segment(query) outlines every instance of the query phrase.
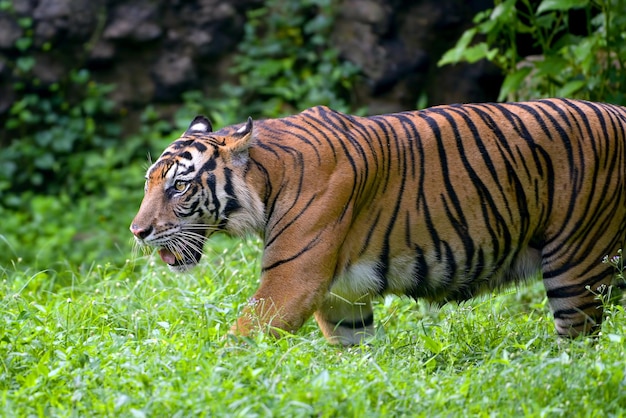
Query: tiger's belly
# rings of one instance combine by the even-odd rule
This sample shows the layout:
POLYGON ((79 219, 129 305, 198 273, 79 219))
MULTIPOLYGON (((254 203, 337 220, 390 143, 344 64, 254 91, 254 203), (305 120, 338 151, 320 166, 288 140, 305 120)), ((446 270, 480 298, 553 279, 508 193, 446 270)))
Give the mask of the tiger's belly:
POLYGON ((404 255, 392 257, 387 265, 377 261, 368 260, 364 258, 343 268, 340 274, 334 278, 330 293, 348 301, 356 301, 386 294, 404 295, 436 302, 466 300, 481 293, 502 287, 510 283, 514 283, 538 276, 541 270, 541 255, 539 250, 527 246, 515 255, 512 254, 502 260, 487 262, 481 269, 480 275, 453 266, 465 265, 464 260, 449 260, 426 256, 421 261, 412 256, 404 255))

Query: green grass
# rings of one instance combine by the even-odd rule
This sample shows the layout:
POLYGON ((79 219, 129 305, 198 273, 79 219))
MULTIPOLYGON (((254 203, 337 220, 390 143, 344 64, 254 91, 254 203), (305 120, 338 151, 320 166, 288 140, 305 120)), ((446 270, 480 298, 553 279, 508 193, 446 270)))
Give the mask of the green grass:
POLYGON ((626 320, 622 306, 608 308, 601 336, 570 341, 556 338, 541 282, 499 295, 437 309, 402 298, 381 299, 375 306, 378 335, 370 345, 345 349, 327 344, 312 319, 296 334, 277 340, 260 334, 242 343, 226 338, 228 329, 258 284, 260 245, 257 239, 237 240, 220 237, 213 239, 200 266, 188 274, 172 274, 155 255, 133 255, 127 227, 141 194, 109 193, 110 207, 88 198, 77 202, 43 199, 23 213, 3 213, 4 260, 0 272, 0 413, 6 417, 46 416, 177 417, 200 416, 292 416, 351 417, 376 416, 564 416, 623 416, 626 409, 625 378, 626 320), (30 219, 33 224, 20 226, 20 219, 30 219))

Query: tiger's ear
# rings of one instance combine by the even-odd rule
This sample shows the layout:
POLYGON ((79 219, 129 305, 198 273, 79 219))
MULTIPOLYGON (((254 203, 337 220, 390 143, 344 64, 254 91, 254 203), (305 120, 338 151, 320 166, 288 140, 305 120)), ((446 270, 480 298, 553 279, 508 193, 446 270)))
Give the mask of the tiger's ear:
POLYGON ((252 132, 254 125, 252 121, 252 117, 249 116, 247 120, 245 125, 243 125, 233 133, 232 138, 225 144, 230 150, 231 152, 236 153, 248 150, 252 144, 253 140, 252 132))
POLYGON ((247 161, 249 147, 254 143, 253 130, 253 119, 249 117, 245 125, 241 126, 238 130, 234 132, 231 139, 227 142, 225 146, 228 150, 233 158, 233 162, 243 162, 247 161))
POLYGON ((189 127, 184 134, 203 133, 208 133, 212 132, 212 126, 210 120, 203 115, 199 115, 194 118, 189 127))

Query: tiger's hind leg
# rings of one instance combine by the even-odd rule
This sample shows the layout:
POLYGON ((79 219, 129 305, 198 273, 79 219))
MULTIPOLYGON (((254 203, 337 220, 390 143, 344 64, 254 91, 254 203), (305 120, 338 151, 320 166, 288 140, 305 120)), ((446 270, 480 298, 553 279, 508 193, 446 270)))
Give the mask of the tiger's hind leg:
POLYGON ((322 305, 315 313, 315 317, 318 324, 324 335, 328 341, 334 344, 351 345, 357 345, 362 343, 374 335, 374 319, 372 307, 369 296, 363 300, 352 302, 335 295, 329 294, 324 301, 322 305))
POLYGON ((602 321, 603 309, 601 298, 612 278, 612 270, 598 260, 597 267, 587 270, 578 266, 574 268, 548 266, 544 266, 543 279, 547 293, 549 304, 554 316, 555 327, 559 335, 564 336, 575 337, 579 335, 590 334, 599 330, 602 321))

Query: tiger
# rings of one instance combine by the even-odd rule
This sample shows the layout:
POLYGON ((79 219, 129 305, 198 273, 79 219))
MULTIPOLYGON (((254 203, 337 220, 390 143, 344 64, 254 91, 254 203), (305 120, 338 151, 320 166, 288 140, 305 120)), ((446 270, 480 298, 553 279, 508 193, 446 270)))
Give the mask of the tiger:
POLYGON ((372 302, 382 295, 392 294, 439 304, 462 301, 542 276, 557 335, 568 337, 594 333, 601 327, 603 311, 599 295, 612 283, 613 269, 601 259, 623 247, 626 231, 626 107, 559 97, 522 102, 453 104, 383 115, 353 116, 320 105, 287 117, 244 122, 215 131, 206 116, 196 116, 182 136, 169 145, 147 171, 144 198, 130 228, 139 244, 157 248, 161 258, 174 271, 186 271, 200 262, 206 240, 219 231, 233 236, 258 235, 263 246, 260 285, 229 332, 244 337, 261 330, 278 336, 295 332, 313 315, 326 339, 332 344, 359 345, 376 336, 372 302))

